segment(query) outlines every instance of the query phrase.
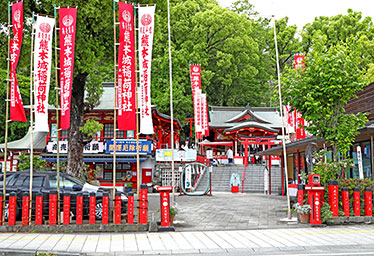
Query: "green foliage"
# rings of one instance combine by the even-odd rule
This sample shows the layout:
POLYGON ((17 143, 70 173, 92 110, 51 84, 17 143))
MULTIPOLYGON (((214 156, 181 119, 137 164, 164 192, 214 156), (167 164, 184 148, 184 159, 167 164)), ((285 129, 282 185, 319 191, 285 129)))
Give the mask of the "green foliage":
POLYGON ((330 205, 326 202, 324 202, 321 209, 321 221, 322 223, 326 223, 333 218, 331 209, 330 205))
POLYGON ((339 187, 340 189, 344 187, 348 188, 350 192, 350 195, 353 195, 353 190, 354 188, 358 188, 360 191, 362 195, 365 189, 365 188, 370 187, 374 192, 374 181, 373 181, 369 178, 362 179, 354 178, 352 179, 341 179, 337 182, 339 182, 339 187))
POLYGON ((170 207, 170 213, 169 211, 170 216, 175 216, 178 212, 176 208, 170 207))
POLYGON ((354 167, 353 159, 347 158, 338 160, 334 160, 327 156, 333 152, 330 151, 323 150, 314 153, 314 157, 315 165, 314 163, 312 172, 321 176, 321 185, 328 187, 328 181, 333 180, 338 180, 342 178, 344 172, 348 171, 350 167, 354 167))
MULTIPOLYGON (((30 155, 25 155, 23 152, 21 155, 20 153, 19 159, 18 170, 22 171, 23 170, 29 170, 30 168, 30 155)), ((44 171, 49 165, 46 161, 39 158, 39 156, 35 156, 34 154, 33 159, 33 170, 37 170, 44 171)))
POLYGON ((89 120, 88 119, 83 127, 80 127, 80 131, 85 134, 90 138, 94 138, 98 132, 102 131, 103 127, 103 124, 102 124, 97 121, 90 119, 89 120))
POLYGON ((295 203, 293 206, 293 208, 296 212, 300 214, 305 215, 311 212, 311 206, 308 204, 303 204, 295 203))
POLYGON ((356 12, 351 9, 348 9, 347 14, 344 15, 340 14, 335 16, 327 17, 326 16, 316 17, 313 23, 309 23, 305 25, 303 29, 301 34, 302 38, 303 50, 306 53, 310 52, 314 47, 314 38, 318 35, 324 35, 326 38, 326 47, 334 46, 342 42, 344 42, 352 36, 366 36, 370 40, 374 39, 374 29, 371 17, 367 17, 363 18, 361 12, 356 12))
POLYGON ((365 114, 345 114, 344 107, 349 99, 356 97, 355 92, 362 89, 366 83, 363 79, 363 71, 357 64, 360 60, 359 44, 358 40, 351 39, 344 43, 340 42, 335 45, 327 46, 327 41, 326 37, 318 36, 313 39, 313 50, 306 56, 305 63, 306 66, 304 70, 287 68, 282 75, 282 94, 284 98, 284 102, 289 102, 291 106, 301 112, 303 116, 309 124, 306 128, 309 132, 319 138, 323 138, 330 142, 333 148, 333 158, 337 159, 337 149, 344 157, 349 149, 358 133, 358 128, 363 127, 367 119, 365 114))

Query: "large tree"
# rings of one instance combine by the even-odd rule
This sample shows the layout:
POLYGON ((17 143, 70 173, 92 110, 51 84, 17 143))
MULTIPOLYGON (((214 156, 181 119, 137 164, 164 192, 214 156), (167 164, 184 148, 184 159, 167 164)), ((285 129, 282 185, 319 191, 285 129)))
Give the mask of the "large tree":
POLYGON ((289 102, 293 108, 295 108, 302 113, 303 117, 309 124, 306 128, 309 132, 319 138, 323 138, 332 145, 334 159, 336 159, 338 151, 344 155, 347 153, 355 138, 358 133, 358 128, 363 126, 367 120, 365 115, 361 113, 357 114, 346 114, 344 108, 348 100, 355 97, 355 92, 362 89, 366 82, 363 78, 363 71, 358 64, 361 60, 361 53, 358 40, 352 38, 344 42, 339 42, 336 44, 328 44, 328 39, 324 36, 317 36, 312 39, 313 48, 307 55, 305 61, 305 69, 287 69, 282 75, 282 93, 284 102, 289 102))

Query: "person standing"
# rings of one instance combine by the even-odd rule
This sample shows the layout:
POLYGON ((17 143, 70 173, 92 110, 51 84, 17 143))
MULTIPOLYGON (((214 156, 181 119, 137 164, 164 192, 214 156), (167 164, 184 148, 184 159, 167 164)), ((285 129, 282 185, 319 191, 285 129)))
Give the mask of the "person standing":
POLYGON ((228 162, 229 164, 233 164, 233 152, 231 148, 230 147, 227 151, 228 162))

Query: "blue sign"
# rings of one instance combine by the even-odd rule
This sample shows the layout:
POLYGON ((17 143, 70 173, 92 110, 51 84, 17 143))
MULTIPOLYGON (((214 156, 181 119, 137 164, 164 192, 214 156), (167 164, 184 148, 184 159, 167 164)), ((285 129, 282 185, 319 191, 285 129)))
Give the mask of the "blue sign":
MULTIPOLYGON (((116 140, 116 153, 120 153, 135 154, 137 153, 136 147, 137 143, 136 140, 116 140)), ((139 140, 139 143, 138 148, 139 154, 151 154, 152 148, 152 141, 143 140, 139 140)), ((114 151, 114 141, 106 141, 106 145, 105 149, 106 153, 113 153, 114 151)))

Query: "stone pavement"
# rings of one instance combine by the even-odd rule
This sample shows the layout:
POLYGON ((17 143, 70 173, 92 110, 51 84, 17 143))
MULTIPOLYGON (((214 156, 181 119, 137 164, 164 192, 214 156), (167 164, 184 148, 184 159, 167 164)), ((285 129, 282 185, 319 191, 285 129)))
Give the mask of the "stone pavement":
MULTIPOLYGON (((196 231, 219 230, 256 229, 289 227, 300 226, 304 227, 304 225, 293 223, 295 224, 280 223, 279 220, 287 217, 287 198, 277 195, 267 195, 261 194, 247 193, 213 192, 213 196, 178 196, 180 193, 176 193, 175 200, 178 213, 175 219, 175 223, 176 231, 196 231)), ((152 219, 152 213, 155 220, 159 221, 159 193, 150 193, 148 198, 149 200, 149 218, 152 219)))
POLYGON ((182 254, 188 255, 205 254, 228 254, 235 255, 239 253, 243 255, 254 254, 260 255, 264 254, 271 255, 284 251, 298 253, 316 249, 321 251, 328 250, 337 250, 348 249, 353 247, 374 249, 373 241, 374 237, 374 227, 370 225, 363 225, 359 226, 344 226, 313 228, 249 230, 225 231, 208 231, 149 233, 108 233, 86 234, 42 234, 6 233, 0 234, 0 253, 6 253, 14 255, 33 255, 37 253, 52 253, 62 255, 133 255, 145 254, 149 255, 182 254))

